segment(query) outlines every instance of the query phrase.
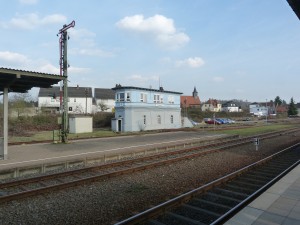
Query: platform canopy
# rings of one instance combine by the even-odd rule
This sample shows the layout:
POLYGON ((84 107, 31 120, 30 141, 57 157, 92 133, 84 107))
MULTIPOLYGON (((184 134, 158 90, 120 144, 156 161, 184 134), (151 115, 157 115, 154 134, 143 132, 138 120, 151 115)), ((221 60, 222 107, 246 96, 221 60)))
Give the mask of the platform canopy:
POLYGON ((299 20, 300 18, 300 0, 287 0, 287 2, 288 2, 290 6, 293 10, 297 16, 299 20))
POLYGON ((0 137, 0 158, 7 159, 8 155, 7 156, 8 138, 8 93, 10 92, 25 93, 34 87, 46 88, 50 87, 54 84, 56 84, 62 80, 67 78, 61 76, 52 74, 36 72, 20 70, 13 69, 0 67, 0 93, 2 90, 3 98, 3 137, 0 137))
POLYGON ((44 73, 28 71, 5 68, 0 67, 0 91, 4 92, 4 88, 8 88, 8 92, 12 92, 25 93, 33 87, 48 88, 55 84, 64 79, 62 76, 53 74, 44 73))

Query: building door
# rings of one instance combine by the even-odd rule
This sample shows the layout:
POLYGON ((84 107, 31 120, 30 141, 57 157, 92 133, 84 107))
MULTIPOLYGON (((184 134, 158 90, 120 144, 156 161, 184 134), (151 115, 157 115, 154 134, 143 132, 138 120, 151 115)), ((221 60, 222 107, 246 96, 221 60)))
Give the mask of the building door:
POLYGON ((118 122, 118 132, 121 132, 122 130, 122 119, 119 119, 118 122))

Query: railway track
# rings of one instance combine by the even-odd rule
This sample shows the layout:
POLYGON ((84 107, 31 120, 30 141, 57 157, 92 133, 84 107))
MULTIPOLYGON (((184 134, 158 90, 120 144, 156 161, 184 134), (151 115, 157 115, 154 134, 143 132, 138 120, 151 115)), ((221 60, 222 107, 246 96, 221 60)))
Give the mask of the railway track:
POLYGON ((187 225, 222 224, 230 218, 245 206, 300 163, 300 143, 297 144, 250 165, 217 180, 177 197, 137 215, 115 224, 116 225, 142 224, 145 225, 187 225))
MULTIPOLYGON (((253 141, 253 137, 246 137, 237 139, 222 141, 214 144, 210 144, 196 147, 188 148, 137 158, 119 161, 107 164, 94 166, 78 169, 51 174, 28 178, 15 180, 15 181, 0 183, 0 201, 1 203, 36 195, 48 192, 76 186, 124 174, 168 164, 178 161, 195 157, 197 157, 219 151, 245 144, 253 141)), ((298 131, 294 129, 283 132, 274 132, 261 135, 259 137, 263 139, 275 137, 279 135, 287 134, 298 131)))

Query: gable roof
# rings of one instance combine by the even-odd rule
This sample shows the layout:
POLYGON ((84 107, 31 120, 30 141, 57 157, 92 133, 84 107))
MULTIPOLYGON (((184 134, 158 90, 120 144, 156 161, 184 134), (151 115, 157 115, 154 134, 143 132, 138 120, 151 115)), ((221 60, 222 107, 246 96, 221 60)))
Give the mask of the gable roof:
POLYGON ((94 95, 95 99, 115 99, 115 91, 111 89, 103 88, 95 88, 94 91, 95 91, 94 95))
POLYGON ((214 99, 210 99, 205 103, 208 104, 209 104, 216 108, 218 105, 219 104, 221 104, 217 101, 219 100, 214 99))
MULTIPOLYGON (((84 97, 92 98, 92 88, 90 87, 68 87, 68 96, 71 97, 84 97)), ((38 97, 51 97, 56 96, 56 97, 60 96, 60 87, 58 86, 53 86, 55 87, 47 88, 40 88, 39 94, 38 97)))
POLYGON ((185 107, 193 106, 197 105, 195 106, 200 106, 200 99, 197 95, 197 97, 189 96, 180 96, 180 101, 181 105, 185 107))

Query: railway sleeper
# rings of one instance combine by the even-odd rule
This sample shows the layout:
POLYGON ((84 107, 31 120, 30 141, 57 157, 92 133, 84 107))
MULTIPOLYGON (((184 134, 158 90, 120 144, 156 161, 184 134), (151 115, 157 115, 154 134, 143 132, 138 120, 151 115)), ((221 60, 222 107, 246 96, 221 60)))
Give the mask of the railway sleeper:
POLYGON ((218 194, 213 193, 209 191, 204 195, 201 198, 205 200, 220 203, 229 206, 233 207, 239 203, 240 203, 240 200, 235 198, 223 196, 218 194))
POLYGON ((205 223, 213 221, 220 217, 222 214, 215 213, 215 212, 197 207, 192 206, 187 204, 185 204, 180 207, 172 211, 174 213, 178 215, 179 215, 190 218, 191 219, 200 222, 205 223))
POLYGON ((268 181, 272 180, 272 177, 261 176, 257 174, 253 173, 255 174, 251 173, 247 173, 246 175, 247 177, 251 177, 253 179, 264 180, 268 180, 268 181))
POLYGON ((244 193, 238 192, 231 190, 221 189, 223 188, 218 187, 214 189, 213 192, 219 194, 220 194, 231 197, 231 196, 238 199, 244 199, 250 195, 244 193))
POLYGON ((247 178, 247 174, 245 177, 240 177, 239 181, 240 180, 241 181, 249 182, 253 184, 263 185, 267 183, 269 179, 262 179, 258 180, 260 179, 255 179, 248 177, 247 178))
POLYGON ((241 179, 237 179, 237 180, 232 181, 232 183, 238 186, 239 185, 241 186, 252 187, 256 189, 258 189, 264 185, 258 184, 254 184, 250 182, 239 180, 241 179))
POLYGON ((202 208, 213 210, 217 213, 219 213, 223 214, 228 211, 228 210, 232 208, 226 205, 221 204, 209 201, 204 200, 204 199, 195 198, 193 199, 187 203, 187 204, 202 208))
POLYGON ((228 183, 225 185, 221 186, 223 189, 228 190, 233 190, 237 192, 245 193, 249 195, 250 195, 256 190, 255 188, 247 187, 243 187, 245 186, 241 187, 240 185, 230 184, 232 183, 228 183))
POLYGON ((207 223, 203 223, 186 217, 181 215, 176 214, 171 212, 168 212, 161 218, 156 219, 160 222, 161 222, 166 225, 204 225, 207 223))
POLYGON ((147 223, 147 225, 167 225, 156 220, 149 220, 147 223))

